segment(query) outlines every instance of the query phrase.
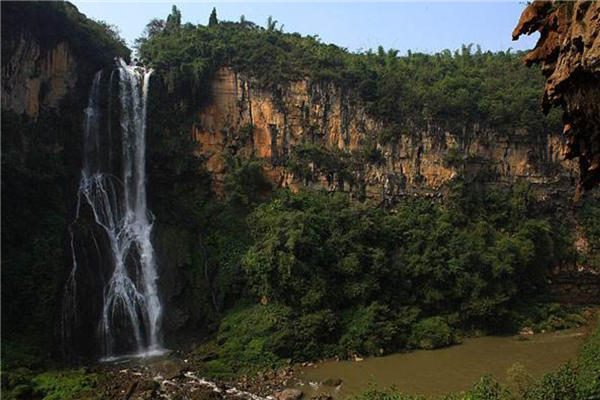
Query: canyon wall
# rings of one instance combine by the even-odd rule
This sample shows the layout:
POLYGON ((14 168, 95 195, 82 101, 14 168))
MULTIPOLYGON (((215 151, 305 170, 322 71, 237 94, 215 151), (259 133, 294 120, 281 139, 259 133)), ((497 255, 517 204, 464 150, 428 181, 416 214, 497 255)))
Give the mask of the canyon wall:
POLYGON ((476 124, 451 131, 433 121, 417 126, 400 136, 385 143, 378 139, 385 126, 369 117, 358 95, 334 85, 298 81, 273 89, 262 88, 253 79, 237 74, 230 69, 221 68, 212 82, 212 101, 199 114, 192 133, 199 144, 197 152, 207 158, 207 168, 215 174, 215 188, 221 191, 227 156, 241 154, 247 156, 252 153, 263 161, 265 173, 276 186, 296 189, 302 185, 323 187, 330 190, 343 190, 380 199, 416 194, 436 196, 446 185, 461 173, 497 184, 513 182, 520 178, 551 191, 569 191, 578 178, 578 169, 574 162, 564 161, 565 141, 559 132, 548 133, 519 131, 511 132, 493 130, 476 124), (295 152, 306 145, 317 146, 339 162, 328 163, 318 160, 309 162, 310 177, 300 176, 292 166, 298 162, 295 152), (350 171, 351 179, 343 179, 341 163, 350 171), (376 156, 364 154, 366 147, 376 156))
POLYGON ((61 42, 49 49, 42 49, 40 43, 32 36, 26 32, 13 39, 14 50, 8 60, 3 60, 1 73, 2 105, 2 110, 10 110, 18 114, 25 114, 33 119, 37 119, 40 109, 44 107, 57 109, 60 102, 75 86, 77 82, 77 64, 70 47, 66 42, 61 42))
POLYGON ((543 106, 546 111, 552 106, 559 106, 563 107, 564 133, 567 142, 565 154, 567 158, 578 158, 582 178, 578 186, 579 191, 596 187, 600 182, 600 2, 592 1, 561 2, 557 1, 535 1, 525 9, 518 24, 513 33, 514 41, 522 34, 540 33, 540 38, 536 46, 524 59, 526 65, 539 64, 546 79, 543 106))

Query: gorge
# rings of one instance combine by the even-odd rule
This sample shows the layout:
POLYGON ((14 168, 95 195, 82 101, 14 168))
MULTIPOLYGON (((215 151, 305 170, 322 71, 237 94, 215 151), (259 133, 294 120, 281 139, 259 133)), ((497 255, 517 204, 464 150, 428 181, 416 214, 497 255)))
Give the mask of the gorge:
MULTIPOLYGON (((599 8, 593 3, 536 2, 526 8, 516 34, 542 30, 540 43, 534 52, 486 51, 472 44, 431 54, 382 49, 352 52, 314 37, 287 32, 271 18, 265 27, 241 18, 239 22, 219 21, 215 10, 208 25, 185 23, 176 5, 165 19, 152 20, 136 44, 136 59, 111 25, 87 18, 68 2, 2 2, 2 323, 2 395, 17 398, 221 398, 264 396, 280 396, 292 383, 288 368, 325 359, 353 360, 460 344, 464 337, 501 334, 505 344, 536 345, 529 334, 572 328, 591 331, 575 368, 548 357, 554 373, 531 381, 523 398, 538 400, 544 390, 562 390, 565 381, 579 400, 598 393, 598 333, 592 333, 600 300, 600 200, 596 176, 595 84, 595 55, 599 8), (566 105, 566 117, 555 108, 539 109, 542 96, 545 104, 566 105), (543 63, 543 74, 522 61, 543 63), (572 42, 556 41, 554 29, 572 42), (583 51, 574 27, 582 28, 583 51), (564 120, 572 130, 562 134, 564 120)), ((502 384, 484 377, 478 386, 452 398, 510 398, 502 384)), ((405 398, 396 392, 363 393, 363 388, 352 393, 357 399, 405 398)))

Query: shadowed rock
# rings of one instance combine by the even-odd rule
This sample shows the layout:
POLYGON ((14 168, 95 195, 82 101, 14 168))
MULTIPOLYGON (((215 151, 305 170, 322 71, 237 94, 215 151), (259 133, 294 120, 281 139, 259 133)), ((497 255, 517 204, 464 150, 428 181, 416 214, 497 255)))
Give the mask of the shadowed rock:
POLYGON ((600 184, 600 2, 588 1, 560 2, 556 1, 534 1, 524 11, 517 26, 513 32, 513 40, 517 40, 522 34, 528 35, 536 31, 540 33, 540 38, 534 49, 524 58, 525 65, 539 64, 546 79, 546 84, 542 104, 545 113, 553 106, 561 106, 563 110, 564 134, 567 140, 567 150, 564 155, 567 159, 578 158, 580 169, 580 179, 577 190, 578 195, 584 190, 592 188, 600 184))

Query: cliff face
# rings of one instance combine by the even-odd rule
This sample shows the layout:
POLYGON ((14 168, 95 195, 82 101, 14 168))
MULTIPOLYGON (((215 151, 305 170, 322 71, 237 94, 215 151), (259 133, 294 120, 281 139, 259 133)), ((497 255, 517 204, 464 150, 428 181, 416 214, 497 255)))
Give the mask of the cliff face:
POLYGON ((555 188, 572 185, 577 177, 577 168, 572 162, 564 161, 565 143, 559 133, 546 135, 537 133, 496 131, 477 125, 459 127, 453 132, 431 121, 425 126, 416 126, 409 132, 384 144, 378 138, 385 126, 369 117, 358 96, 342 88, 303 81, 291 82, 286 86, 271 90, 263 89, 251 79, 236 74, 228 69, 221 69, 212 83, 212 102, 199 113, 193 134, 199 144, 198 152, 207 158, 207 166, 215 175, 216 190, 221 189, 226 157, 230 155, 253 153, 264 161, 266 174, 276 186, 296 188, 302 184, 321 186, 331 190, 344 190, 380 199, 411 194, 436 194, 460 173, 497 183, 510 182, 522 177, 532 183, 555 188), (301 176, 292 167, 298 147, 305 145, 319 146, 342 160, 325 167, 323 160, 310 160, 308 167, 311 177, 301 176), (342 163, 350 173, 352 179, 343 178, 342 163), (368 147, 376 156, 364 155, 368 147))
POLYGON ((2 103, 2 110, 10 110, 18 114, 24 114, 36 120, 41 107, 57 108, 61 100, 74 88, 77 81, 77 64, 68 44, 64 41, 49 49, 42 49, 38 41, 28 33, 22 33, 13 43, 14 50, 8 60, 3 60, 1 73, 2 103))
POLYGON ((529 53, 524 60, 527 65, 540 64, 542 71, 547 78, 542 107, 547 111, 553 104, 563 107, 564 132, 567 142, 566 158, 578 158, 581 172, 581 179, 577 189, 590 189, 600 184, 600 3, 593 1, 560 2, 554 1, 535 1, 525 9, 518 24, 513 33, 513 40, 518 39, 521 34, 529 34, 539 31, 540 38, 534 50, 529 53))

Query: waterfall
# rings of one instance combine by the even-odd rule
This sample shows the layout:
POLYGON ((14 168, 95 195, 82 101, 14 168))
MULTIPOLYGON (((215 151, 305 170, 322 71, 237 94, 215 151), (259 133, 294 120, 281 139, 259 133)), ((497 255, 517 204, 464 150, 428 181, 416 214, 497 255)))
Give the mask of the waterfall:
POLYGON ((98 72, 93 81, 85 116, 83 154, 83 165, 78 189, 75 220, 70 228, 73 265, 64 290, 62 320, 63 338, 68 340, 82 322, 78 315, 79 303, 83 301, 94 302, 93 292, 98 292, 98 310, 88 323, 98 326, 94 331, 100 340, 103 356, 110 358, 129 352, 140 354, 152 354, 161 351, 161 323, 162 309, 157 286, 158 277, 154 251, 151 240, 153 217, 146 206, 145 141, 147 100, 151 70, 127 65, 121 61, 117 70, 111 72, 108 89, 108 109, 103 109, 104 102, 101 87, 102 71, 98 72), (81 221, 84 208, 89 215, 91 228, 83 231, 81 235, 90 235, 96 251, 94 257, 82 251, 98 271, 82 272, 77 257, 74 228, 81 221), (87 275, 88 286, 96 286, 98 290, 91 290, 87 297, 78 286, 78 280, 85 280, 87 275), (119 107, 119 139, 113 129, 112 116, 115 106, 119 107), (114 75, 118 72, 118 101, 112 102, 114 75))

